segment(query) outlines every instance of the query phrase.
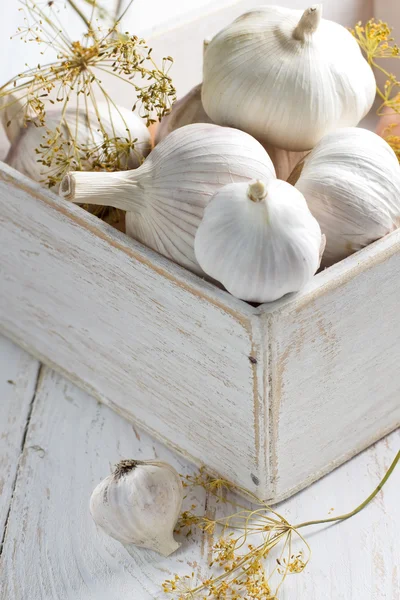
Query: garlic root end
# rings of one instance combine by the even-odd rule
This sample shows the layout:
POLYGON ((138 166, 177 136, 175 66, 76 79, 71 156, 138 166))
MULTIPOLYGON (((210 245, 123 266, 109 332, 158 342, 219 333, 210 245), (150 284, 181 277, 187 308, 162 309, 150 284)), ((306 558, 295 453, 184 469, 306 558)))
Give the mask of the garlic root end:
POLYGON ((322 15, 322 4, 318 4, 312 6, 305 10, 298 24, 293 32, 293 38, 300 41, 305 41, 307 35, 310 35, 316 31, 320 22, 322 15))

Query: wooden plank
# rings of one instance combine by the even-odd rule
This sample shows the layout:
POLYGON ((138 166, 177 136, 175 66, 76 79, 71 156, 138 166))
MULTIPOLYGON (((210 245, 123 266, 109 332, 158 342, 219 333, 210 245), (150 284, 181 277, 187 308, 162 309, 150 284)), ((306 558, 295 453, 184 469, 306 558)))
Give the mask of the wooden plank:
POLYGON ((271 455, 274 484, 273 497, 279 499, 297 491, 343 462, 400 425, 400 380, 398 376, 398 366, 400 362, 400 322, 398 317, 400 286, 398 275, 400 267, 400 230, 379 241, 380 252, 376 254, 376 245, 372 245, 357 253, 358 262, 348 271, 349 258, 320 274, 301 295, 280 301, 279 311, 266 305, 263 309, 270 325, 269 336, 271 343, 271 390, 274 437, 271 455))
POLYGON ((39 362, 5 338, 0 335, 0 470, 0 550, 9 511, 11 499, 14 489, 19 459, 35 389, 39 366, 39 362))
MULTIPOLYGON (((399 492, 400 486, 400 470, 398 466, 391 479, 372 503, 355 517, 336 525, 317 527, 302 530, 312 549, 311 561, 303 574, 289 575, 285 582, 279 600, 305 599, 332 600, 395 600, 400 598, 400 572, 399 568, 400 546, 399 526, 400 514, 399 492)), ((290 522, 297 523, 316 518, 325 518, 346 513, 362 503, 374 489, 390 465, 400 447, 400 430, 391 434, 310 487, 279 506, 279 511, 287 517, 290 522)), ((295 550, 301 547, 296 543, 295 550)))
MULTIPOLYGON (((7 530, 1 564, 0 600, 108 600, 151 600, 159 590, 161 582, 175 571, 187 573, 204 567, 202 556, 207 550, 207 543, 201 544, 201 535, 196 535, 170 559, 165 559, 152 552, 138 549, 133 559, 120 544, 97 529, 89 514, 89 500, 92 490, 99 481, 110 473, 111 466, 123 458, 156 459, 166 460, 182 473, 191 472, 187 463, 145 434, 52 371, 44 369, 38 389, 26 441, 7 530)), ((203 491, 195 497, 190 492, 185 500, 186 509, 195 501, 200 511, 204 510, 205 497, 203 491)))
POLYGON ((256 489, 251 474, 257 474, 260 450, 259 433, 259 397, 263 376, 263 357, 260 349, 261 335, 255 322, 256 309, 234 298, 137 243, 79 208, 65 202, 3 165, 0 180, 0 234, 2 239, 0 273, 5 285, 0 287, 0 329, 43 361, 57 369, 120 412, 155 432, 162 439, 227 477, 256 489), (259 354, 259 364, 253 365, 248 357, 259 354))
MULTIPOLYGON (((110 466, 121 458, 133 457, 165 459, 181 472, 190 473, 192 469, 187 463, 140 431, 58 375, 46 368, 41 379, 31 419, 8 526, 1 564, 0 599, 44 600, 147 600, 165 597, 160 593, 161 583, 173 573, 207 575, 206 563, 212 538, 181 536, 182 548, 167 559, 139 548, 132 558, 120 545, 97 530, 89 515, 88 500, 93 487, 109 473, 110 466)), ((358 516, 339 525, 305 533, 313 551, 311 562, 303 574, 288 576, 280 596, 281 600, 296 598, 390 600, 398 597, 400 582, 397 560, 400 550, 400 541, 395 524, 400 516, 398 497, 400 474, 399 468, 377 499, 358 516)), ((400 432, 395 432, 327 477, 279 506, 279 512, 293 522, 339 514, 353 508, 367 497, 380 480, 400 445, 400 432)), ((205 508, 204 492, 198 490, 185 500, 185 508, 195 503, 200 514, 205 508)), ((215 502, 208 498, 207 509, 210 515, 217 509, 215 502)))

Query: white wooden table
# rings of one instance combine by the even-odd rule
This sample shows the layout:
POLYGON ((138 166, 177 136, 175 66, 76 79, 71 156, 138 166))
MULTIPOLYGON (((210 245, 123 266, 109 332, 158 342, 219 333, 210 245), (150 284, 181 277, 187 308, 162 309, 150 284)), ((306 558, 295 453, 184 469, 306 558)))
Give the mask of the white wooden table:
MULTIPOLYGON (((167 560, 141 548, 133 558, 120 545, 97 530, 89 515, 88 502, 92 488, 110 472, 110 467, 122 458, 159 458, 170 462, 182 473, 193 473, 193 467, 167 449, 27 354, 5 338, 0 337, 0 541, 0 600, 144 600, 163 597, 159 585, 172 574, 194 572, 204 578, 212 539, 199 533, 183 541, 181 549, 167 560)), ((372 504, 351 520, 315 531, 309 530, 307 537, 312 549, 312 559, 304 573, 287 577, 281 593, 281 600, 398 600, 400 595, 400 468, 372 504)), ((400 432, 396 431, 300 494, 279 505, 279 511, 292 522, 344 513, 358 505, 376 486, 400 446, 400 432)), ((200 512, 206 507, 209 514, 215 510, 214 501, 200 490, 194 498, 192 492, 185 501, 186 506, 196 503, 200 512)))

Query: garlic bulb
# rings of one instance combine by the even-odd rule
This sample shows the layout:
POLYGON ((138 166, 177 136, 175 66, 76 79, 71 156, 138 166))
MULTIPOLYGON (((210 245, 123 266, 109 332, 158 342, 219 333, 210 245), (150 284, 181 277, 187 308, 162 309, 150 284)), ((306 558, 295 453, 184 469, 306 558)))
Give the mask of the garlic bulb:
MULTIPOLYGON (((44 182, 52 170, 52 167, 45 166, 38 162, 38 157, 35 151, 43 142, 43 138, 47 130, 54 131, 59 125, 62 113, 58 110, 49 110, 46 115, 46 127, 39 127, 33 122, 25 125, 17 118, 13 120, 5 128, 12 144, 6 157, 5 162, 22 173, 39 182, 44 182)), ((130 110, 105 104, 97 104, 98 111, 104 131, 112 138, 119 137, 126 139, 128 130, 132 140, 137 139, 128 157, 122 157, 122 166, 127 169, 136 168, 150 152, 150 135, 143 121, 130 110)), ((105 139, 99 128, 97 115, 91 110, 80 110, 77 117, 76 109, 67 109, 65 119, 68 124, 61 127, 64 140, 70 140, 71 132, 75 132, 78 119, 78 132, 74 138, 78 145, 100 146, 105 139)), ((3 122, 10 119, 10 111, 16 111, 16 104, 12 104, 8 107, 3 109, 3 122)), ((24 116, 24 110, 22 109, 18 114, 24 116)))
MULTIPOLYGON (((199 123, 213 123, 205 111, 202 104, 201 97, 202 83, 193 88, 182 98, 175 103, 170 113, 163 118, 157 130, 155 138, 155 144, 157 144, 165 138, 168 134, 177 129, 188 124, 199 123)), ((263 144, 274 166, 277 178, 285 180, 291 173, 293 169, 302 159, 308 152, 297 152, 289 151, 266 144, 263 144)))
POLYGON ((231 294, 243 300, 255 302, 267 302, 275 300, 288 293, 300 290, 317 271, 320 261, 320 252, 324 242, 319 225, 310 212, 302 194, 289 184, 278 179, 269 182, 235 183, 226 186, 216 193, 206 209, 195 239, 195 251, 197 260, 206 273, 223 284, 231 294))
POLYGON ((208 46, 204 59, 202 101, 206 112, 213 121, 221 125, 233 126, 248 132, 262 142, 289 150, 301 151, 311 149, 327 133, 340 127, 357 125, 371 108, 375 95, 375 79, 371 68, 363 57, 357 42, 348 30, 336 23, 321 18, 322 5, 314 5, 303 12, 275 6, 262 6, 241 16, 215 36, 208 46))
POLYGON ((165 138, 151 153, 142 166, 134 171, 110 173, 89 173, 79 172, 71 173, 64 178, 60 190, 61 196, 74 202, 113 206, 126 211, 126 232, 137 240, 196 273, 203 274, 194 256, 194 237, 205 207, 214 193, 226 184, 260 178, 267 181, 276 177, 274 167, 264 148, 254 139, 244 132, 211 124, 192 124, 178 129, 165 138))
POLYGON ((181 545, 174 540, 173 531, 180 513, 183 497, 183 488, 179 475, 173 467, 166 463, 154 461, 144 461, 126 460, 119 463, 114 472, 100 483, 93 492, 90 501, 90 512, 95 522, 110 536, 122 543, 130 551, 133 545, 153 550, 165 556, 171 555, 181 545))
POLYGON ((155 140, 156 145, 170 133, 179 128, 186 125, 196 123, 212 123, 212 121, 205 112, 201 102, 201 83, 193 88, 183 97, 174 104, 170 113, 163 117, 156 133, 155 140))
POLYGON ((23 103, 20 98, 15 95, 10 93, 10 94, 0 97, 0 119, 7 137, 11 144, 13 143, 20 134, 20 130, 24 127, 23 122, 24 122, 25 108, 23 103))
POLYGON ((325 267, 337 262, 390 232, 399 224, 400 212, 400 167, 394 152, 386 142, 373 132, 359 128, 343 128, 329 134, 323 138, 298 167, 289 179, 304 196, 312 213, 319 223, 327 238, 327 243, 322 263, 325 267))

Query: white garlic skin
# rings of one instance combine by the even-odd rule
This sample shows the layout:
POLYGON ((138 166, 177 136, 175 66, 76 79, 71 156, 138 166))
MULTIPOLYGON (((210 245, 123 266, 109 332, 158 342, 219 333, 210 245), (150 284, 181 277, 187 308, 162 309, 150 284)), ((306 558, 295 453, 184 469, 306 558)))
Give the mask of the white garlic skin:
POLYGON ((215 192, 228 183, 244 181, 261 178, 267 181, 276 177, 272 162, 263 147, 253 138, 242 131, 210 124, 192 124, 178 129, 165 138, 151 153, 142 165, 136 170, 117 173, 91 173, 77 172, 67 175, 61 185, 60 194, 72 202, 106 205, 126 210, 126 233, 144 244, 177 263, 198 274, 205 275, 196 260, 194 250, 194 238, 203 215, 204 209, 215 192))
POLYGON ((145 548, 156 551, 164 556, 168 556, 179 548, 180 544, 173 538, 173 532, 180 513, 183 497, 183 489, 180 477, 173 467, 166 463, 154 461, 124 461, 118 465, 114 473, 102 481, 93 491, 90 501, 90 512, 95 522, 104 532, 118 541, 129 549, 131 545, 145 548), (119 468, 122 463, 125 467, 121 475, 119 468))
POLYGON ((330 266, 389 233, 399 225, 400 213, 400 167, 395 154, 388 144, 373 132, 360 128, 344 128, 328 134, 319 143, 306 157, 299 177, 295 186, 304 196, 312 213, 318 221, 327 241, 322 263, 323 267, 330 266))
MULTIPOLYGON (((171 132, 185 125, 196 123, 212 123, 212 121, 208 116, 203 107, 201 97, 202 83, 193 88, 183 97, 174 104, 170 113, 163 118, 157 130, 155 138, 155 146, 171 132)), ((294 168, 304 157, 308 151, 300 152, 289 151, 266 144, 263 144, 274 166, 277 178, 285 180, 289 177, 294 168)))
MULTIPOLYGON (((44 183, 53 169, 39 163, 35 150, 42 143, 47 130, 54 131, 59 124, 61 114, 59 110, 49 110, 46 115, 46 127, 38 127, 33 123, 18 126, 18 134, 15 128, 10 131, 12 143, 7 156, 5 162, 23 174, 40 183, 44 183)), ((138 138, 134 148, 127 157, 122 157, 121 168, 132 169, 138 167, 151 150, 150 134, 142 119, 126 108, 110 106, 99 103, 98 109, 103 127, 110 138, 117 137, 126 138, 128 129, 132 140, 138 138)), ((100 130, 97 117, 93 110, 89 110, 90 128, 86 110, 80 109, 78 118, 79 120, 78 133, 75 140, 81 145, 100 145, 105 140, 100 130)), ((71 108, 67 111, 65 119, 70 126, 71 131, 75 134, 76 124, 76 110, 71 108)), ((61 128, 65 140, 69 139, 69 131, 65 125, 61 128)))
POLYGON ((195 249, 197 260, 206 273, 221 283, 233 295, 243 300, 260 303, 274 301, 288 293, 300 290, 311 278, 318 269, 323 241, 319 225, 310 212, 303 195, 285 181, 273 180, 267 184, 260 181, 227 185, 216 193, 206 209, 195 238, 195 249))
POLYGON ((376 88, 374 75, 352 34, 339 24, 321 18, 321 5, 315 5, 304 12, 275 6, 262 6, 241 16, 215 36, 209 44, 204 58, 202 100, 206 112, 215 123, 245 130, 262 142, 293 151, 301 151, 313 148, 324 135, 337 128, 357 125, 370 109, 375 98, 376 88))

